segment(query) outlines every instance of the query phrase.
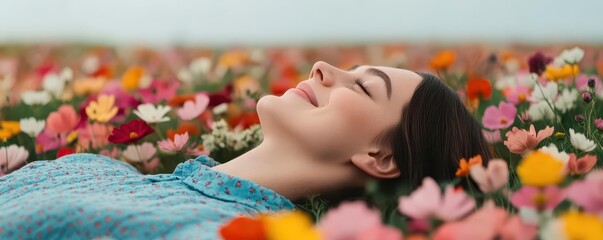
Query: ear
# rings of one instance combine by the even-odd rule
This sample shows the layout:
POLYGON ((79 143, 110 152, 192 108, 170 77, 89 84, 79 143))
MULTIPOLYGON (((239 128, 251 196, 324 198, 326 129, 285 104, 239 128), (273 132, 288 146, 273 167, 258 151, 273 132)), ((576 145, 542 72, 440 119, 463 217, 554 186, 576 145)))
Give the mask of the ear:
POLYGON ((369 147, 362 152, 355 154, 351 157, 351 162, 360 169, 366 173, 374 177, 379 178, 395 178, 399 176, 400 172, 397 167, 391 151, 385 151, 376 147, 369 147))

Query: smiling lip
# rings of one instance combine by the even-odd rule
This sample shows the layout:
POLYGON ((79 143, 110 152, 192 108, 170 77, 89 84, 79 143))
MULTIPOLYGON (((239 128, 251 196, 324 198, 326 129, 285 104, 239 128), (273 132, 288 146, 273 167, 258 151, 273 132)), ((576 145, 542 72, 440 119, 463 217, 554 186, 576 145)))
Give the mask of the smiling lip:
POLYGON ((313 91, 311 87, 305 83, 300 83, 293 89, 292 90, 310 101, 310 103, 316 107, 318 107, 318 104, 315 96, 313 91), (295 90, 299 90, 300 91, 295 91, 295 90))

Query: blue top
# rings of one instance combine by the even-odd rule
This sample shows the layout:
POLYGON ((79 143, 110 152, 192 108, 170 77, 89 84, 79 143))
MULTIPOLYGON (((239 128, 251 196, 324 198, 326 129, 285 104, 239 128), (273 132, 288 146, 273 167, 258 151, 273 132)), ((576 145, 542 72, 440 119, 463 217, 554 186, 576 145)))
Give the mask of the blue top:
POLYGON ((222 224, 239 215, 254 215, 260 212, 265 212, 294 209, 294 205, 287 199, 271 190, 244 179, 232 176, 210 169, 218 163, 205 155, 178 165, 173 174, 143 175, 130 165, 104 156, 91 154, 72 154, 55 160, 34 162, 12 173, 0 178, 0 239, 30 239, 34 238, 55 239, 89 239, 99 237, 110 237, 116 239, 219 239, 217 231, 222 224))

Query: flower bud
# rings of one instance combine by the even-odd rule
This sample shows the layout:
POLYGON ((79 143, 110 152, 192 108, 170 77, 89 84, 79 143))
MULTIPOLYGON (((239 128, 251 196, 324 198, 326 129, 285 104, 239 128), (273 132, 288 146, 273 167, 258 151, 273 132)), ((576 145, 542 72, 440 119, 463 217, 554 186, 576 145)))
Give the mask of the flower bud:
POLYGON ((575 118, 576 122, 581 123, 585 121, 585 117, 581 114, 579 114, 575 116, 575 118))
POLYGON ((603 131, 603 119, 599 118, 595 120, 594 121, 595 125, 597 129, 603 131))
POLYGON ((591 93, 589 92, 584 92, 582 95, 582 99, 584 103, 590 103, 592 100, 593 99, 591 93))
POLYGON ((594 78, 590 78, 588 81, 588 86, 591 88, 595 88, 595 80, 594 78))

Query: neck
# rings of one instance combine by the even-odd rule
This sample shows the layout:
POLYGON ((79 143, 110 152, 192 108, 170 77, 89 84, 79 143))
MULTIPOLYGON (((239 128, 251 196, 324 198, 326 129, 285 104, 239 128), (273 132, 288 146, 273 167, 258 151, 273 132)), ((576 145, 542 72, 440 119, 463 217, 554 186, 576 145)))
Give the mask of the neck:
POLYGON ((304 197, 350 187, 361 186, 366 180, 365 175, 352 164, 330 159, 317 159, 295 145, 288 145, 282 142, 265 139, 260 145, 244 154, 226 163, 217 166, 212 169, 234 176, 249 180, 270 189, 287 198, 294 201, 304 197))

